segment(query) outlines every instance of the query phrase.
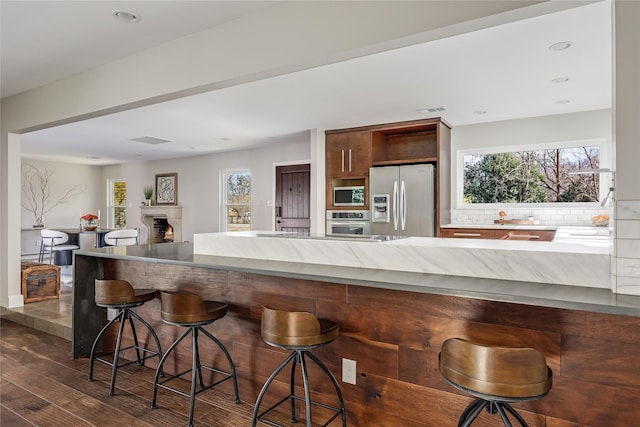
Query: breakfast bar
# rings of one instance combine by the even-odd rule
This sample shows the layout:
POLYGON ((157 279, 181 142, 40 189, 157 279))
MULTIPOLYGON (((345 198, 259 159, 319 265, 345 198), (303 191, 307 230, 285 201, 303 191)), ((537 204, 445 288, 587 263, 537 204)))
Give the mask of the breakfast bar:
MULTIPOLYGON (((264 345, 260 337, 261 306, 303 310, 340 323, 340 337, 331 345, 317 351, 339 380, 343 357, 357 362, 356 385, 342 383, 350 426, 381 425, 428 425, 453 425, 470 398, 454 391, 439 377, 438 354, 444 340, 457 336, 495 345, 530 346, 542 351, 554 373, 554 385, 546 399, 514 405, 531 426, 554 425, 620 425, 640 415, 640 297, 612 294, 605 283, 584 286, 508 278, 472 277, 467 262, 475 256, 483 272, 500 270, 491 266, 500 255, 513 258, 505 264, 505 272, 523 254, 516 254, 519 242, 502 241, 509 249, 469 247, 470 243, 398 239, 373 239, 362 241, 325 239, 320 236, 284 237, 258 232, 232 236, 222 233, 196 235, 193 243, 175 243, 79 250, 75 255, 73 318, 73 357, 86 357, 93 339, 105 321, 105 313, 93 303, 93 279, 102 278, 127 280, 139 288, 191 292, 229 304, 229 314, 213 329, 231 353, 237 368, 241 400, 253 403, 264 380, 282 359, 281 351, 264 345), (441 265, 434 260, 432 266, 423 259, 430 250, 460 262, 460 271, 428 271, 441 265), (389 263, 387 268, 373 268, 379 260, 389 263), (229 256, 209 253, 217 246, 229 256), (411 260, 420 266, 412 270, 405 268, 411 260), (408 261, 398 255, 404 252, 408 261)), ((171 342, 172 329, 160 321, 158 299, 138 308, 158 333, 164 346, 171 342)), ((602 249, 586 249, 580 255, 565 247, 551 256, 556 258, 609 257, 602 249)), ((535 264, 545 257, 542 250, 537 261, 535 253, 526 254, 535 264)), ((175 370, 189 365, 192 361, 180 359, 175 370)), ((319 400, 323 399, 323 390, 317 390, 319 400)))

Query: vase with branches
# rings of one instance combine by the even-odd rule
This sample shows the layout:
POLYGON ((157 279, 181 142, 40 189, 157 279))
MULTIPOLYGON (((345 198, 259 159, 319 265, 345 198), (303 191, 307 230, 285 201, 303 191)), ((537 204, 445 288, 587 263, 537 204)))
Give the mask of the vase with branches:
POLYGON ((44 215, 52 210, 59 205, 68 202, 69 199, 82 193, 88 186, 81 184, 76 184, 64 193, 61 197, 54 199, 51 193, 51 178, 54 172, 47 166, 42 170, 33 165, 24 163, 22 166, 22 191, 21 206, 25 209, 33 213, 35 219, 33 226, 35 228, 44 228, 44 215))

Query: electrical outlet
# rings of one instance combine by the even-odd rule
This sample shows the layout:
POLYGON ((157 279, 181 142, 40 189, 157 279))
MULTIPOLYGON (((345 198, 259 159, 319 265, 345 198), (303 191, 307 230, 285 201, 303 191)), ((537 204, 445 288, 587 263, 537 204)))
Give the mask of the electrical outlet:
POLYGON ((342 380, 343 382, 355 385, 356 383, 356 361, 344 358, 342 360, 342 380))

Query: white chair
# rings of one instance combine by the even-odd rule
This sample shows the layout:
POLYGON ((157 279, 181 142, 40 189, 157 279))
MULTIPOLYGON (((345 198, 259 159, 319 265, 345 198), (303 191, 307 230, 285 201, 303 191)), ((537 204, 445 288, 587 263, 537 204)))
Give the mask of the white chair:
POLYGON ((45 253, 49 252, 49 264, 53 264, 54 252, 70 251, 79 249, 78 245, 65 244, 68 242, 69 238, 68 234, 60 231, 44 229, 41 232, 41 237, 42 241, 39 256, 39 263, 43 262, 45 253))
POLYGON ((107 245, 115 246, 119 246, 138 245, 138 230, 134 229, 124 229, 122 230, 117 230, 109 232, 104 236, 104 240, 107 245))

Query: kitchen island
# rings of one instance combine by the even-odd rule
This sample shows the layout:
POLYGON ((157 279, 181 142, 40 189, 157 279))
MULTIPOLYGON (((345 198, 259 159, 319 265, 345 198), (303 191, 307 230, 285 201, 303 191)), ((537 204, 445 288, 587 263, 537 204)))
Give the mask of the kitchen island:
POLYGON ((259 260, 281 261, 315 265, 351 267, 381 271, 424 273, 442 276, 480 278, 610 289, 610 261, 608 245, 596 246, 575 243, 472 239, 449 239, 418 237, 394 239, 379 239, 364 237, 326 238, 322 235, 300 236, 289 233, 258 231, 236 233, 218 233, 198 234, 194 235, 194 252, 198 255, 210 255, 259 260))
MULTIPOLYGON (((617 426, 640 416, 640 297, 614 295, 608 289, 406 271, 355 267, 341 264, 329 265, 308 262, 194 254, 195 244, 173 243, 76 251, 74 290, 74 357, 86 356, 93 338, 105 320, 104 312, 93 304, 93 278, 125 279, 142 288, 188 291, 229 303, 229 315, 211 327, 228 347, 237 366, 242 400, 253 402, 265 378, 281 361, 284 353, 263 343, 260 337, 260 306, 269 304, 277 308, 309 311, 320 317, 338 321, 342 336, 317 352, 339 379, 342 357, 357 361, 357 385, 342 384, 351 426, 392 425, 453 425, 470 399, 455 391, 440 378, 437 365, 439 348, 446 338, 458 336, 493 344, 532 346, 542 351, 554 373, 554 387, 547 397, 537 402, 517 404, 530 426, 583 424, 617 426)), ((176 328, 160 321, 158 299, 138 308, 157 331, 164 346, 171 342, 176 328)), ((279 240, 306 250, 306 242, 321 239, 293 239, 237 235, 240 240, 248 239, 274 246, 279 240)), ((405 246, 403 240, 355 242, 362 246, 405 246)), ((190 356, 176 362, 175 369, 189 367, 190 356)), ((357 253, 362 261, 369 249, 361 247, 357 253)), ((318 400, 329 399, 318 389, 318 400)))

